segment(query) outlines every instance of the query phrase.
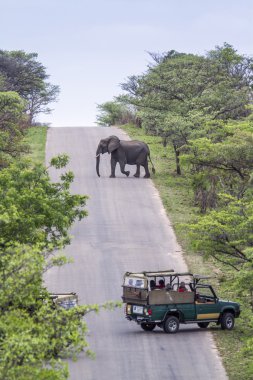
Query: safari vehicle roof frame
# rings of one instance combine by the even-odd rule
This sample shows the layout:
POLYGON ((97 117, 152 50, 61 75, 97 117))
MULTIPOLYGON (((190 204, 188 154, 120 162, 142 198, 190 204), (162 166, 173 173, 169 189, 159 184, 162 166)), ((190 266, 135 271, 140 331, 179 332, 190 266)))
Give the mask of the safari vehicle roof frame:
POLYGON ((134 272, 126 272, 124 276, 138 277, 142 278, 143 277, 155 277, 167 275, 169 276, 170 274, 174 272, 173 268, 168 270, 162 271, 152 271, 134 272))
POLYGON ((193 282, 194 288, 200 281, 209 279, 215 277, 205 275, 195 274, 188 272, 176 272, 172 269, 167 269, 169 270, 159 271, 153 271, 133 272, 126 272, 124 276, 125 277, 129 276, 134 277, 140 278, 147 279, 151 277, 170 277, 174 279, 170 281, 172 281, 178 277, 182 276, 187 277, 185 276, 190 276, 193 278, 193 282))
POLYGON ((172 276, 191 276, 197 281, 213 278, 211 276, 196 274, 195 274, 188 272, 176 272, 172 269, 167 269, 169 270, 159 271, 153 271, 133 272, 127 272, 126 271, 125 276, 129 276, 138 277, 138 276, 142 277, 146 276, 145 277, 172 276))

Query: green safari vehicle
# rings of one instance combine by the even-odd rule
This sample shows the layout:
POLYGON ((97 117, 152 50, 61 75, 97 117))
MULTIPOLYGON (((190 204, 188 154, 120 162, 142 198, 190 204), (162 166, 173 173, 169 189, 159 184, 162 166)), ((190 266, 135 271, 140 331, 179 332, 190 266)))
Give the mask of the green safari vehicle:
POLYGON ((200 328, 207 328, 210 322, 214 322, 223 329, 232 330, 234 326, 234 321, 240 314, 240 305, 235 302, 219 299, 216 294, 212 286, 206 283, 206 280, 211 277, 188 273, 177 273, 172 270, 167 271, 147 272, 136 273, 126 272, 124 276, 123 285, 123 294, 122 299, 125 304, 125 313, 128 320, 137 322, 144 331, 151 331, 157 326, 161 328, 167 333, 177 333, 180 324, 184 324, 197 323, 200 328))

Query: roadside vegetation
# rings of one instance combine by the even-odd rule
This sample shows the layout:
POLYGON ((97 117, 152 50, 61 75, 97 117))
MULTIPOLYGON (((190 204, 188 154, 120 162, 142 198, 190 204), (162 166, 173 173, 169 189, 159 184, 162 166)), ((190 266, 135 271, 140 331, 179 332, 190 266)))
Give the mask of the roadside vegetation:
POLYGON ((143 140, 149 144, 152 157, 155 161, 156 173, 153 179, 161 195, 165 207, 172 222, 179 240, 183 247, 190 270, 199 273, 214 274, 222 297, 239 301, 242 306, 242 315, 236 322, 236 329, 230 333, 217 330, 213 325, 212 330, 230 378, 250 380, 253 376, 253 340, 252 336, 253 318, 253 245, 252 237, 253 205, 252 181, 253 169, 253 133, 252 96, 253 62, 252 58, 239 55, 231 45, 225 44, 201 56, 170 51, 163 54, 150 54, 153 61, 144 74, 131 76, 122 86, 124 93, 114 101, 125 107, 131 105, 137 123, 126 124, 118 123, 133 138, 143 140))
POLYGON ((27 155, 28 158, 34 163, 39 163, 44 164, 45 162, 45 152, 47 133, 47 126, 37 126, 33 127, 30 127, 27 131, 25 138, 25 140, 29 146, 29 151, 27 155))

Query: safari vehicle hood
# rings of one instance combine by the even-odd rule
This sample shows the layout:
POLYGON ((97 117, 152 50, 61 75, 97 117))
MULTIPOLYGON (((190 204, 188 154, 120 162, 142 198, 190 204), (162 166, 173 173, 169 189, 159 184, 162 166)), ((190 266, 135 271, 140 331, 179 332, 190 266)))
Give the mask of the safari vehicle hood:
POLYGON ((239 303, 228 300, 223 299, 219 299, 219 302, 225 305, 225 304, 231 306, 235 307, 236 308, 240 308, 240 304, 239 303))
POLYGON ((220 304, 222 309, 228 308, 232 308, 236 313, 238 316, 240 313, 240 304, 236 302, 234 302, 227 300, 219 299, 219 304, 220 304))

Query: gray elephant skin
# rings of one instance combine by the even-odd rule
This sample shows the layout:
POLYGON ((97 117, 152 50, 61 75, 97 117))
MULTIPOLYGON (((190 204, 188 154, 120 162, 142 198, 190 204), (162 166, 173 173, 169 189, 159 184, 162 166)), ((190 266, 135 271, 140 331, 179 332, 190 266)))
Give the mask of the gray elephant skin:
POLYGON ((117 163, 119 163, 121 172, 127 176, 129 176, 130 172, 125 170, 125 165, 136 165, 136 172, 134 175, 136 178, 140 177, 140 167, 143 166, 145 170, 145 174, 144 178, 149 178, 150 174, 148 166, 148 159, 150 160, 152 167, 152 172, 155 173, 155 169, 150 157, 150 153, 148 145, 145 143, 137 140, 129 141, 120 140, 117 136, 110 136, 99 141, 96 153, 96 168, 97 174, 100 178, 99 168, 100 160, 100 154, 108 153, 111 154, 111 173, 110 178, 115 178, 115 170, 117 163))

